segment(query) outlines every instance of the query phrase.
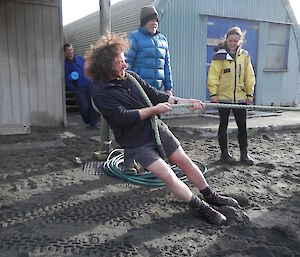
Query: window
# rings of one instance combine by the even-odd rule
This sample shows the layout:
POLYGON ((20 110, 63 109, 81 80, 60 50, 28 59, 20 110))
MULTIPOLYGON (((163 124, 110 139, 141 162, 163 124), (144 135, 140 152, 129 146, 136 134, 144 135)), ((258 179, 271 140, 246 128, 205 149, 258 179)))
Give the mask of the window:
POLYGON ((287 70, 288 49, 289 41, 289 30, 290 26, 288 25, 283 24, 269 23, 268 45, 267 48, 267 56, 265 69, 268 70, 287 70))

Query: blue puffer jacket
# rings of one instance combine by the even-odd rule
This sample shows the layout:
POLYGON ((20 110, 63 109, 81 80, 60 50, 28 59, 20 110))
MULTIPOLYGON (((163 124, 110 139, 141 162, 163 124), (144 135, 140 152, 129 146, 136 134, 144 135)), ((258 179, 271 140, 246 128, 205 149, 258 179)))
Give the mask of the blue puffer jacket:
POLYGON ((137 31, 132 32, 129 34, 129 38, 132 44, 130 49, 126 56, 127 61, 129 65, 129 69, 137 73, 152 86, 160 90, 164 85, 164 90, 171 90, 173 86, 171 75, 170 58, 168 47, 168 43, 166 37, 159 32, 152 36, 145 28, 140 27, 137 31))
POLYGON ((79 55, 74 55, 74 60, 72 61, 67 60, 69 59, 65 59, 65 81, 70 90, 74 90, 74 86, 81 88, 84 88, 90 86, 91 84, 90 80, 89 80, 85 77, 84 70, 84 59, 79 55), (74 71, 78 72, 79 78, 75 81, 70 78, 70 74, 74 71))

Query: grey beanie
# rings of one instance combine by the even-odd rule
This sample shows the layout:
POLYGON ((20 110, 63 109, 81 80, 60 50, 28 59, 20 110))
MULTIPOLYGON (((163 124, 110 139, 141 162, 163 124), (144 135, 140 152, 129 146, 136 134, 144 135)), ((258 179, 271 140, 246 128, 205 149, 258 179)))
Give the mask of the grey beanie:
POLYGON ((152 5, 147 5, 143 7, 142 8, 140 15, 141 26, 143 26, 149 21, 154 18, 156 18, 158 22, 158 13, 154 6, 152 5))

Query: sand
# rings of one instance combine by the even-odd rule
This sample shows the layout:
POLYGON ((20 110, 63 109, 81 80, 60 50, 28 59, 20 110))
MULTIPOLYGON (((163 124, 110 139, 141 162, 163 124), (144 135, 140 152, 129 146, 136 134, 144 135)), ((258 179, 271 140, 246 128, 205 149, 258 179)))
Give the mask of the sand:
MULTIPOLYGON (((114 178, 105 174, 96 175, 84 173, 80 164, 76 164, 75 157, 79 158, 83 163, 96 160, 92 152, 99 150, 99 143, 89 138, 99 135, 99 131, 87 128, 75 122, 69 128, 31 128, 30 135, 0 136, 0 257, 16 257, 113 256, 229 256, 233 257, 244 256, 300 256, 300 131, 284 131, 256 133, 249 138, 249 152, 256 161, 255 166, 249 167, 238 163, 232 166, 222 164, 218 161, 219 157, 218 144, 216 138, 200 138, 195 131, 192 135, 180 130, 174 131, 190 158, 204 162, 208 168, 206 177, 211 186, 217 191, 236 198, 240 203, 240 208, 226 207, 217 208, 228 218, 225 226, 217 227, 192 214, 183 203, 179 201, 164 188, 153 188, 136 185, 114 178)), ((230 147, 235 157, 239 157, 237 140, 234 135, 230 139, 230 147)), ((190 184, 193 193, 198 194, 198 190, 190 184)))

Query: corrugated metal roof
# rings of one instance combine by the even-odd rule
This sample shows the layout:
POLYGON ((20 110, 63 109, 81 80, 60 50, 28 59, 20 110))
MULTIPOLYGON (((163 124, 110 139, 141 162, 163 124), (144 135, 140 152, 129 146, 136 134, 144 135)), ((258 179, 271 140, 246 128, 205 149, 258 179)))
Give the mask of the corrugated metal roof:
MULTIPOLYGON (((64 33, 66 40, 72 44, 74 48, 75 52, 83 55, 90 45, 98 40, 100 35, 100 16, 98 11, 93 13, 74 22, 64 26, 64 33)), ((138 28, 140 21, 140 11, 143 6, 154 3, 152 0, 124 0, 115 4, 111 8, 111 31, 114 33, 127 33, 134 30, 138 28)))

